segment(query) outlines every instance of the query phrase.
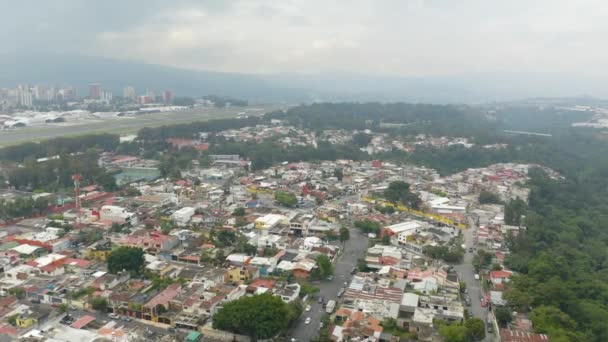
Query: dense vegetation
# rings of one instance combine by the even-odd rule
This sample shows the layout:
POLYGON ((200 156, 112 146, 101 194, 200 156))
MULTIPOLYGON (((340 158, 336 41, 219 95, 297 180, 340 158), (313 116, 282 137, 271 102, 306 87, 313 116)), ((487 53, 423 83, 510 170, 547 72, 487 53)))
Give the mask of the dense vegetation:
POLYGON ((242 297, 226 304, 213 316, 213 328, 227 331, 248 336, 254 341, 261 339, 268 339, 276 336, 287 328, 290 322, 296 319, 299 315, 299 310, 295 306, 284 303, 281 298, 270 294, 262 294, 249 297, 242 297))
POLYGON ((479 196, 479 203, 482 204, 499 204, 502 202, 499 196, 495 193, 489 191, 485 189, 482 189, 479 196))
POLYGON ((27 143, 5 147, 0 149, 0 160, 6 160, 10 161, 21 162, 28 158, 39 158, 55 156, 62 154, 67 154, 85 151, 92 148, 108 151, 113 150, 119 145, 119 136, 112 134, 99 134, 97 135, 86 135, 74 137, 66 137, 56 138, 48 140, 43 143, 27 143))
POLYGON ((350 129, 355 130, 372 129, 376 130, 391 127, 403 133, 432 133, 440 135, 465 136, 473 136, 488 128, 488 122, 479 119, 481 114, 469 107, 459 107, 451 105, 414 104, 402 103, 318 103, 293 107, 284 112, 275 112, 267 115, 274 118, 287 120, 292 125, 313 130, 336 129, 350 129))
POLYGON ((408 183, 401 181, 394 181, 389 184, 388 188, 384 192, 384 197, 389 201, 393 203, 400 203, 408 207, 415 209, 419 209, 422 202, 418 195, 410 190, 410 186, 408 183))
POLYGON ((58 158, 48 160, 44 162, 39 162, 28 156, 21 165, 21 167, 15 167, 9 170, 8 175, 8 179, 11 185, 18 189, 28 190, 43 189, 49 191, 54 191, 71 187, 73 183, 72 175, 77 174, 82 174, 82 184, 96 183, 103 186, 105 190, 110 191, 116 190, 116 186, 114 178, 97 165, 99 156, 96 150, 89 149, 86 152, 78 154, 68 154, 64 153, 60 154, 58 158))
POLYGON ((275 142, 269 141, 256 144, 235 142, 227 142, 213 146, 208 153, 215 154, 237 154, 249 158, 252 164, 252 170, 258 170, 270 167, 274 164, 286 161, 289 162, 330 160, 342 159, 365 160, 370 157, 358 149, 358 147, 350 145, 332 145, 328 143, 319 143, 317 148, 310 146, 300 146, 284 147, 275 142))
POLYGON ((115 274, 124 271, 130 272, 137 275, 143 271, 144 259, 144 254, 143 249, 131 247, 119 247, 110 253, 107 263, 108 269, 109 272, 115 274))
POLYGON ((0 220, 10 221, 16 218, 23 217, 29 217, 46 213, 47 210, 50 204, 48 199, 43 197, 39 197, 35 199, 31 198, 20 198, 15 199, 14 201, 9 201, 4 199, 0 199, 0 220))
POLYGON ((589 172, 563 181, 551 180, 539 172, 535 173, 529 184, 532 188, 526 220, 528 233, 511 241, 512 254, 507 261, 511 268, 522 273, 513 280, 511 289, 506 293, 506 297, 514 308, 525 310, 532 308, 531 317, 537 331, 550 334, 552 341, 608 341, 608 289, 608 230, 604 229, 608 214, 608 177, 608 163, 604 160, 588 161, 589 172))

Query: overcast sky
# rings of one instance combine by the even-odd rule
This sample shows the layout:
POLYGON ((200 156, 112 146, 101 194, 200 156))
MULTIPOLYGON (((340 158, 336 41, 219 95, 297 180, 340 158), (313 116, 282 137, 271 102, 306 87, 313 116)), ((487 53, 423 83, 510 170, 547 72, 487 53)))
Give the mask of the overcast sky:
POLYGON ((32 1, 16 0, 0 0, 0 42, 2 49, 23 52, 39 49, 62 53, 74 53, 217 71, 251 72, 322 72, 333 71, 406 76, 441 76, 468 73, 539 72, 577 73, 592 75, 608 74, 608 3, 604 0, 348 0, 342 1, 320 0, 212 0, 208 1, 152 0, 91 1, 77 0, 32 1))

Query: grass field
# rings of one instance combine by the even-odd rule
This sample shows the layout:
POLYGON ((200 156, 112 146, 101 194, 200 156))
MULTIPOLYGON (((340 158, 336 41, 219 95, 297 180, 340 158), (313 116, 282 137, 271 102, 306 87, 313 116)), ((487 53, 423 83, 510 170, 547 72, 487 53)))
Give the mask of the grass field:
POLYGON ((135 133, 140 129, 144 127, 156 127, 164 125, 183 124, 198 121, 203 121, 224 118, 236 117, 240 113, 245 111, 249 114, 258 114, 267 112, 277 108, 276 106, 269 105, 243 108, 229 108, 225 109, 213 108, 197 108, 187 111, 147 114, 134 117, 128 117, 94 120, 77 123, 58 124, 46 126, 27 127, 9 131, 0 131, 0 147, 12 145, 27 142, 38 142, 57 137, 70 136, 98 133, 105 133, 124 134, 135 133))

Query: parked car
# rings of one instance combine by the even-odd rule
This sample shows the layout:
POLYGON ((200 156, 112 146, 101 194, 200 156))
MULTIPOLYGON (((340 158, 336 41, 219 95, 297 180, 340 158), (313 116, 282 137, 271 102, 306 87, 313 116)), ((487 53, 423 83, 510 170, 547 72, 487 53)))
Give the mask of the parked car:
POLYGON ((109 317, 115 319, 119 319, 120 317, 120 316, 114 313, 112 313, 108 314, 109 317))
POLYGON ((306 323, 307 325, 311 323, 311 318, 309 317, 307 317, 305 321, 305 325, 306 323))
POLYGON ((484 297, 483 299, 482 297, 481 302, 481 307, 486 307, 487 305, 487 303, 484 297))
POLYGON ((474 251, 473 247, 469 247, 468 251, 471 253, 475 252, 474 251))
POLYGON ((328 282, 329 281, 332 281, 333 279, 333 275, 331 275, 327 277, 328 282))
POLYGON ((306 312, 311 311, 311 307, 312 306, 308 305, 305 307, 305 311, 308 311, 306 312))
POLYGON ((319 304, 323 303, 324 301, 323 297, 319 297, 317 301, 319 304))
POLYGON ((121 320, 127 322, 133 321, 132 320, 131 318, 127 316, 123 316, 122 318, 121 316, 121 320))
POLYGON ((471 300, 469 296, 466 296, 465 298, 465 302, 466 306, 471 306, 471 300))

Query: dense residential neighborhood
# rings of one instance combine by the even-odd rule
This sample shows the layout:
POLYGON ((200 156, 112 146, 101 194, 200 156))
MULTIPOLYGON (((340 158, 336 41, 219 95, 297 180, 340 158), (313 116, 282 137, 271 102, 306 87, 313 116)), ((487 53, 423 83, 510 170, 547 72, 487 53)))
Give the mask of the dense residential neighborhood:
MULTIPOLYGON (((187 148, 206 155, 171 173, 170 178, 157 160, 109 151, 99 155, 98 166, 111 172, 123 190, 110 189, 94 181, 80 186, 80 175, 73 176, 74 192, 1 191, 4 203, 44 199, 48 212, 4 219, 0 244, 2 313, 4 320, 0 333, 9 338, 67 338, 82 341, 106 338, 118 341, 144 340, 243 341, 273 338, 295 341, 438 341, 460 333, 477 340, 546 341, 548 336, 534 333, 528 315, 506 309, 510 279, 517 274, 504 265, 509 253, 509 241, 526 231, 517 203, 527 203, 530 190, 525 186, 530 172, 540 170, 555 180, 563 177, 551 169, 534 164, 500 163, 443 176, 431 168, 387 160, 374 160, 372 155, 395 149, 409 151, 417 145, 445 148, 454 144, 470 147, 468 140, 417 136, 411 141, 389 139, 384 133, 338 131, 314 132, 283 125, 279 119, 269 125, 219 131, 213 139, 253 143, 274 139, 281 145, 315 146, 328 140, 338 144, 353 141, 373 159, 273 163, 267 168, 256 167, 248 157, 236 154, 207 154, 212 144, 219 144, 202 132, 197 139, 169 138, 166 143, 177 151, 187 148), (232 324, 228 312, 251 299, 266 307, 271 297, 280 300, 267 310, 287 310, 275 320, 285 321, 267 332, 232 324)), ((35 161, 42 166, 49 159, 35 161)))

